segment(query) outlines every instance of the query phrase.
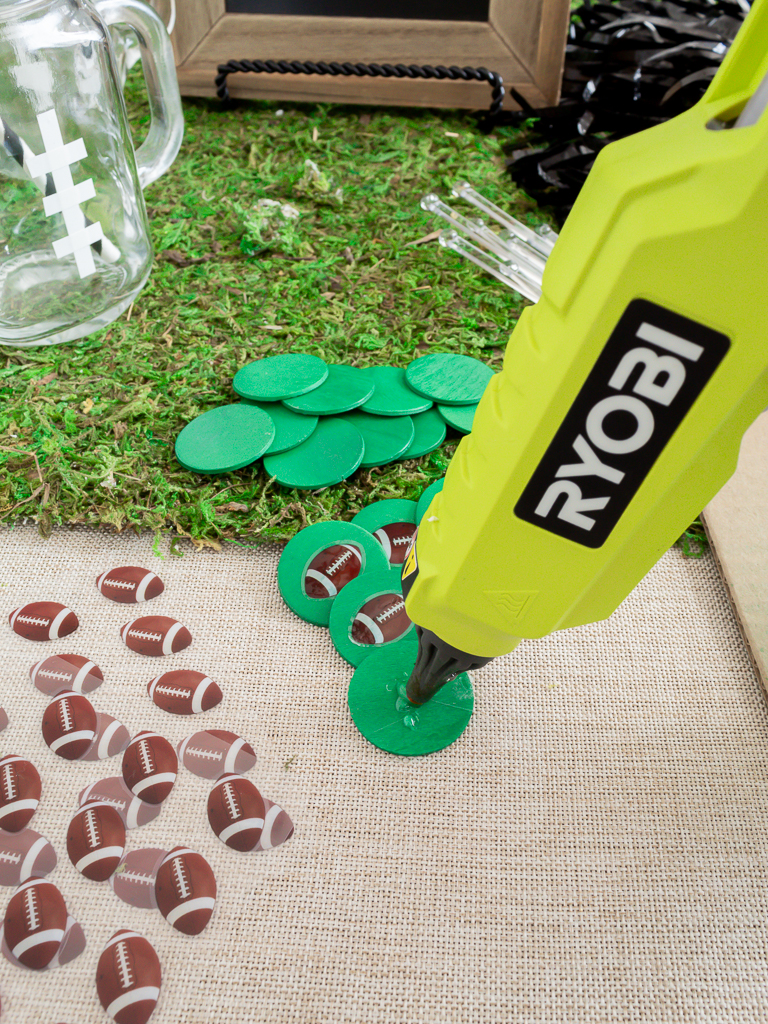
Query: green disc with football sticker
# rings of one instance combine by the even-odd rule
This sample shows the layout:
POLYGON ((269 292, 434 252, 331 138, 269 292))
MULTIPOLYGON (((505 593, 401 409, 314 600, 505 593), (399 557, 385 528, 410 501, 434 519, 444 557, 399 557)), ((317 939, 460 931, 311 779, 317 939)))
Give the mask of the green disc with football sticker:
POLYGON ((414 435, 414 425, 411 417, 379 416, 369 414, 365 412, 356 411, 345 414, 344 419, 361 432, 365 446, 365 452, 361 464, 364 468, 382 466, 402 457, 412 442, 414 435))
POLYGON ((390 499, 372 503, 353 517, 352 522, 372 533, 380 543, 391 565, 398 566, 402 565, 416 527, 417 506, 415 502, 403 499, 390 499))
POLYGON ((456 406, 440 405, 437 407, 440 415, 446 421, 447 425, 464 434, 470 434, 474 417, 477 408, 477 404, 471 405, 456 406))
POLYGON ((411 416, 426 411, 432 407, 432 401, 418 395, 407 385, 405 369, 388 366, 377 366, 368 368, 364 371, 375 384, 375 390, 372 396, 362 407, 364 411, 375 415, 388 416, 411 416))
POLYGON ((399 567, 380 572, 365 573, 350 582, 334 601, 330 611, 329 626, 331 638, 339 654, 351 664, 356 666, 378 649, 404 644, 412 645, 416 649, 418 645, 417 635, 405 609, 399 567))
POLYGON ((262 402, 280 401, 304 394, 320 386, 328 376, 328 367, 322 359, 313 355, 296 353, 289 353, 257 360, 241 368, 237 373, 233 381, 234 390, 243 398, 262 402))
POLYGON ((321 416, 342 414, 363 405, 374 393, 375 385, 371 377, 365 371, 346 365, 330 365, 328 369, 328 376, 321 385, 304 395, 285 400, 285 407, 299 414, 321 416))
POLYGON ((278 588, 287 606, 306 621, 319 625, 327 625, 334 600, 350 582, 362 574, 390 571, 384 552, 377 540, 367 530, 350 523, 333 521, 315 524, 300 531, 285 547, 278 564, 278 588))
POLYGON ((365 450, 364 441, 359 431, 344 418, 320 418, 316 428, 309 438, 297 447, 283 453, 264 456, 264 467, 269 476, 275 477, 280 484, 289 488, 316 489, 327 487, 338 483, 350 476, 360 466, 365 450))
POLYGON ((439 447, 446 438, 446 423, 435 408, 411 417, 414 425, 414 438, 409 447, 400 458, 406 459, 417 458, 429 453, 439 447))
POLYGON ((291 411, 280 402, 262 403, 250 403, 259 407, 269 414, 275 426, 275 436, 273 442, 264 454, 276 454, 296 447, 311 436, 318 423, 318 417, 299 415, 291 411))
POLYGON ((406 379, 409 386, 417 393, 439 404, 462 406, 479 402, 489 381, 494 375, 492 370, 484 363, 477 359, 465 355, 444 353, 426 355, 415 360, 406 368, 406 379))
POLYGON ((384 751, 407 756, 417 756, 431 753, 449 746, 462 734, 472 716, 474 701, 472 686, 468 675, 463 673, 440 689, 430 701, 419 707, 412 706, 406 696, 407 684, 416 661, 417 645, 405 643, 376 650, 363 660, 354 673, 348 689, 348 705, 354 723, 363 736, 373 745, 384 751))
POLYGON ((416 519, 417 526, 420 523, 430 504, 434 496, 442 490, 444 485, 444 478, 440 478, 432 483, 422 494, 417 504, 416 519))
POLYGON ((175 442, 175 454, 182 466, 195 472, 207 474, 220 474, 240 469, 253 463, 267 451, 275 436, 275 426, 269 414, 258 407, 247 403, 235 403, 214 408, 197 417, 184 427, 175 442))

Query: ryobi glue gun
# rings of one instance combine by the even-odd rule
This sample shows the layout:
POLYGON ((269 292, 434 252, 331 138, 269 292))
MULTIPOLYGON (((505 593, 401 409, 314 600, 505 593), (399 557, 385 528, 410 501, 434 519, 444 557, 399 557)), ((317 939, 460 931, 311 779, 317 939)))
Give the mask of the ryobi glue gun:
POLYGON ((420 654, 408 687, 408 700, 419 705, 456 674, 513 650, 520 641, 608 617, 734 472, 742 434, 768 402, 768 0, 757 0, 703 99, 696 106, 664 124, 609 145, 601 152, 546 265, 540 301, 524 311, 508 343, 502 372, 492 379, 478 408, 471 434, 461 441, 443 485, 424 516, 402 573, 407 612, 420 629, 420 654))

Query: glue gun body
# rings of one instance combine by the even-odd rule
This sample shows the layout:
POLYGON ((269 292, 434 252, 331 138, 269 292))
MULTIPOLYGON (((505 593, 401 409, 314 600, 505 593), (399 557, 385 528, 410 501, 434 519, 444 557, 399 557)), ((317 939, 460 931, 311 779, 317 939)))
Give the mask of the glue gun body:
MULTIPOLYGON (((429 639, 480 663, 513 650, 521 640, 607 618, 733 473, 743 432, 768 404, 768 103, 768 0, 758 0, 702 101, 679 117, 606 147, 599 156, 547 262, 540 301, 523 312, 506 348, 503 370, 491 380, 477 410, 471 434, 462 440, 447 472, 444 487, 428 507, 403 568, 407 613, 429 639), (743 115, 763 89, 767 96, 751 118, 743 115)), ((442 680, 418 663, 407 692, 415 704, 429 698, 442 680)), ((451 677, 443 658, 442 683, 451 677)))

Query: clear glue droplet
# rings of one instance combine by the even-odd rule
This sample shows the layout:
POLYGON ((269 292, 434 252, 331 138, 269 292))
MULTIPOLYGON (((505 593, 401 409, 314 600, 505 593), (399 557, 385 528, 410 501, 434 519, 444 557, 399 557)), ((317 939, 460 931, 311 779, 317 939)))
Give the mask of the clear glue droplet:
POLYGON ((407 728, 412 729, 416 729, 418 726, 418 715, 415 711, 410 714, 406 715, 403 719, 403 725, 407 728))

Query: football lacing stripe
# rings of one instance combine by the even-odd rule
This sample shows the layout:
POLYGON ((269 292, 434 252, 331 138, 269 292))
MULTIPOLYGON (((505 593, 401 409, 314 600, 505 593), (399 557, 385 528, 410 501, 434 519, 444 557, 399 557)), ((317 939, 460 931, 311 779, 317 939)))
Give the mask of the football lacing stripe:
POLYGON ((242 812, 237 799, 237 795, 234 786, 230 781, 223 785, 222 789, 228 815, 230 819, 234 821, 241 817, 242 812))
POLYGON ((377 622, 386 622, 405 607, 404 601, 400 598, 393 606, 376 616, 377 622))
POLYGON ((392 541, 396 546, 404 546, 409 544, 412 538, 412 533, 407 535, 395 537, 392 541))
POLYGON ((185 752, 193 756, 209 760, 214 760, 216 761, 221 760, 222 756, 221 752, 214 751, 198 748, 188 747, 185 752))
POLYGON ((137 585, 133 582, 124 581, 110 578, 103 580, 103 586, 109 586, 117 588, 130 589, 134 589, 137 585))
POLYGON ((155 692, 161 694, 168 696, 172 698, 188 699, 191 693, 191 688, 174 687, 166 684, 157 687, 155 692))
POLYGON ((163 639, 162 634, 146 632, 137 630, 128 630, 128 636, 140 639, 145 639, 157 642, 161 641, 163 639))
POLYGON ((348 562, 350 558, 354 556, 355 552, 350 548, 345 548, 344 553, 341 555, 333 562, 331 564, 326 571, 327 575, 331 576, 348 562))
POLYGON ((68 682, 72 677, 72 672, 58 672, 51 670, 40 669, 36 675, 39 677, 53 681, 68 682))
POLYGON ((21 859, 21 854, 8 851, 0 851, 0 863, 12 865, 18 863, 21 859))
POLYGON ((185 861, 179 856, 172 861, 171 868, 172 876, 179 899, 184 900, 188 899, 191 894, 191 884, 185 861))
POLYGON ((84 826, 86 834, 86 839, 90 850, 94 849, 100 845, 101 840, 98 820, 94 809, 85 810, 84 819, 84 826))
POLYGON ((142 771, 146 775, 151 774, 154 770, 154 765, 151 748, 149 744, 146 740, 140 740, 137 751, 142 771))
POLYGON ((27 931, 32 932, 36 931, 40 925, 39 907, 38 902, 37 893, 34 887, 30 887, 25 891, 23 904, 27 931))
POLYGON ((4 798, 8 801, 12 800, 17 794, 15 772, 11 764, 6 764, 2 766, 2 785, 4 798))
POLYGON ((48 626, 51 620, 49 619, 38 618, 30 616, 19 615, 16 620, 17 621, 27 624, 31 624, 43 626, 48 626))
POLYGON ((126 941, 119 941, 115 949, 115 959, 121 986, 124 989, 130 988, 134 981, 131 962, 128 953, 128 947, 126 941))
POLYGON ((156 874, 148 873, 142 873, 135 870, 133 871, 124 871, 114 876, 115 880, 123 880, 142 885, 154 885, 156 874))
POLYGON ((61 725, 65 732, 68 732, 73 729, 74 725, 71 708, 69 703, 69 699, 65 697, 59 701, 58 708, 61 725))

